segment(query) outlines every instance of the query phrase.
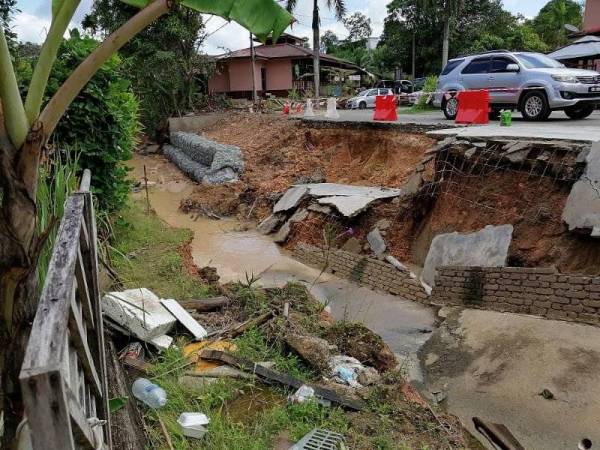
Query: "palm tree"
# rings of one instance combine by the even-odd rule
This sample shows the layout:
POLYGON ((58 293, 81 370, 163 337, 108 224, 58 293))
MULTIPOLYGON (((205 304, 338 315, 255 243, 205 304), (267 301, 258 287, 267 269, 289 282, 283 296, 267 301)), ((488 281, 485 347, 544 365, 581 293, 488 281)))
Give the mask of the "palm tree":
POLYGON ((443 22, 443 38, 442 61, 442 67, 445 67, 448 61, 449 53, 450 27, 450 22, 459 15, 464 3, 464 0, 418 0, 421 7, 428 9, 431 14, 436 14, 441 11, 441 14, 443 22))
MULTIPOLYGON (((320 21, 318 0, 313 0, 313 15, 312 19, 313 41, 313 67, 314 81, 315 97, 319 98, 320 78, 320 21)), ((326 0, 326 5, 329 10, 333 10, 337 19, 341 21, 346 12, 346 8, 344 0, 326 0)), ((294 10, 297 4, 297 0, 286 0, 286 8, 290 13, 294 10)))

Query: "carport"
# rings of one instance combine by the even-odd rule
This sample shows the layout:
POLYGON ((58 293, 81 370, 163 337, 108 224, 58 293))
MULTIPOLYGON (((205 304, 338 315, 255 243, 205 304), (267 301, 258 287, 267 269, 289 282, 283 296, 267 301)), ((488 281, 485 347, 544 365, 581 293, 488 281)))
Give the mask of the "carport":
POLYGON ((595 70, 600 72, 600 37, 589 35, 581 38, 568 45, 547 55, 561 62, 568 67, 595 70))

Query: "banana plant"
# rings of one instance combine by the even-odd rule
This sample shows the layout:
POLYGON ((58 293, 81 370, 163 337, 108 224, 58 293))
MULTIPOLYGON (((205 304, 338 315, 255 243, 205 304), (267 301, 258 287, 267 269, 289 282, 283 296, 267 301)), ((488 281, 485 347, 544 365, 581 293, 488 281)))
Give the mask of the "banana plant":
POLYGON ((276 40, 294 18, 274 0, 121 0, 140 9, 127 22, 104 40, 73 72, 44 106, 43 101, 50 73, 64 35, 81 0, 52 0, 52 21, 39 55, 25 99, 20 94, 4 29, 0 24, 0 341, 7 344, 0 347, 0 379, 2 383, 4 423, 1 448, 11 448, 18 422, 21 402, 18 377, 28 333, 28 324, 32 321, 36 308, 36 272, 37 258, 42 240, 36 230, 36 197, 39 163, 43 148, 68 107, 100 67, 117 51, 133 37, 147 26, 176 7, 190 8, 203 13, 215 15, 240 24, 263 41, 271 34, 276 40))

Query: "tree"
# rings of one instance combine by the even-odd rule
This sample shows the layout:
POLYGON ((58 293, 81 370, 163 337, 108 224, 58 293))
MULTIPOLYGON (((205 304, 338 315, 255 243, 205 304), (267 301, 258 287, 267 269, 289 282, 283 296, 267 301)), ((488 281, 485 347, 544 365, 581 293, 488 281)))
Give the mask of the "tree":
MULTIPOLYGON (((16 448, 15 433, 23 412, 18 376, 27 341, 29 325, 33 319, 37 307, 36 288, 36 263, 44 234, 36 232, 36 198, 39 165, 43 147, 71 103, 105 61, 138 33, 176 5, 173 0, 126 0, 130 4, 142 8, 98 46, 71 74, 43 106, 49 76, 64 34, 80 0, 53 0, 52 5, 52 20, 31 79, 25 100, 20 95, 5 32, 5 25, 0 26, 0 97, 2 104, 0 112, 0 339, 3 344, 0 350, 0 377, 2 385, 4 422, 1 448, 16 448)), ((294 19, 273 0, 231 0, 227 2, 216 0, 180 0, 181 4, 203 13, 213 14, 238 22, 264 41, 270 33, 276 39, 294 19)))
MULTIPOLYGON (((128 68, 134 88, 141 102, 141 120, 149 135, 169 116, 182 114, 193 110, 198 102, 198 91, 213 65, 208 59, 200 54, 199 48, 204 38, 204 25, 201 14, 188 8, 176 8, 171 14, 161 17, 153 25, 146 28, 123 47, 120 52, 129 61, 128 68)), ((131 16, 132 7, 123 3, 119 0, 96 0, 90 14, 85 17, 82 25, 95 33, 101 31, 110 33, 119 28, 131 16)))
POLYGON ((343 24, 349 32, 348 40, 351 41, 364 40, 370 37, 372 33, 371 20, 363 14, 359 12, 355 12, 355 13, 348 17, 342 19, 343 24))
POLYGON ((442 61, 442 67, 446 65, 449 57, 449 46, 451 22, 458 17, 464 4, 464 0, 420 0, 422 7, 432 13, 442 17, 443 27, 442 61))
POLYGON ((567 34, 567 30, 563 26, 568 24, 580 27, 583 19, 582 16, 583 12, 581 3, 571 0, 550 0, 540 11, 533 21, 533 27, 545 43, 552 49, 568 44, 567 34))
MULTIPOLYGON (((320 88, 320 21, 318 0, 313 0, 313 14, 312 19, 313 41, 313 73, 315 95, 318 99, 320 88)), ((346 8, 344 0, 326 0, 326 5, 329 10, 333 9, 337 19, 342 20, 346 12, 346 8)), ((290 13, 294 10, 297 4, 297 0, 286 0, 286 8, 290 13)))
POLYGON ((321 51, 325 53, 334 53, 335 49, 339 44, 339 39, 335 33, 331 30, 327 30, 321 38, 321 51))

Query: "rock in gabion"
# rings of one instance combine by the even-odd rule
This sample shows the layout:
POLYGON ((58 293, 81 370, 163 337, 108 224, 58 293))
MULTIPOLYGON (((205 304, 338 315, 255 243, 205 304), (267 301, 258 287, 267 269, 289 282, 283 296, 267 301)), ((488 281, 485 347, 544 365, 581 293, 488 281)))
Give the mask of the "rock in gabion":
POLYGON ((173 132, 170 137, 172 146, 166 146, 164 153, 181 169, 196 181, 211 184, 220 184, 238 180, 238 175, 244 171, 244 163, 241 150, 237 147, 218 143, 195 134, 182 132, 173 132))
POLYGON ((209 168, 191 159, 180 149, 171 145, 165 145, 163 148, 164 155, 191 178, 195 181, 201 183, 205 175, 209 172, 209 168))

